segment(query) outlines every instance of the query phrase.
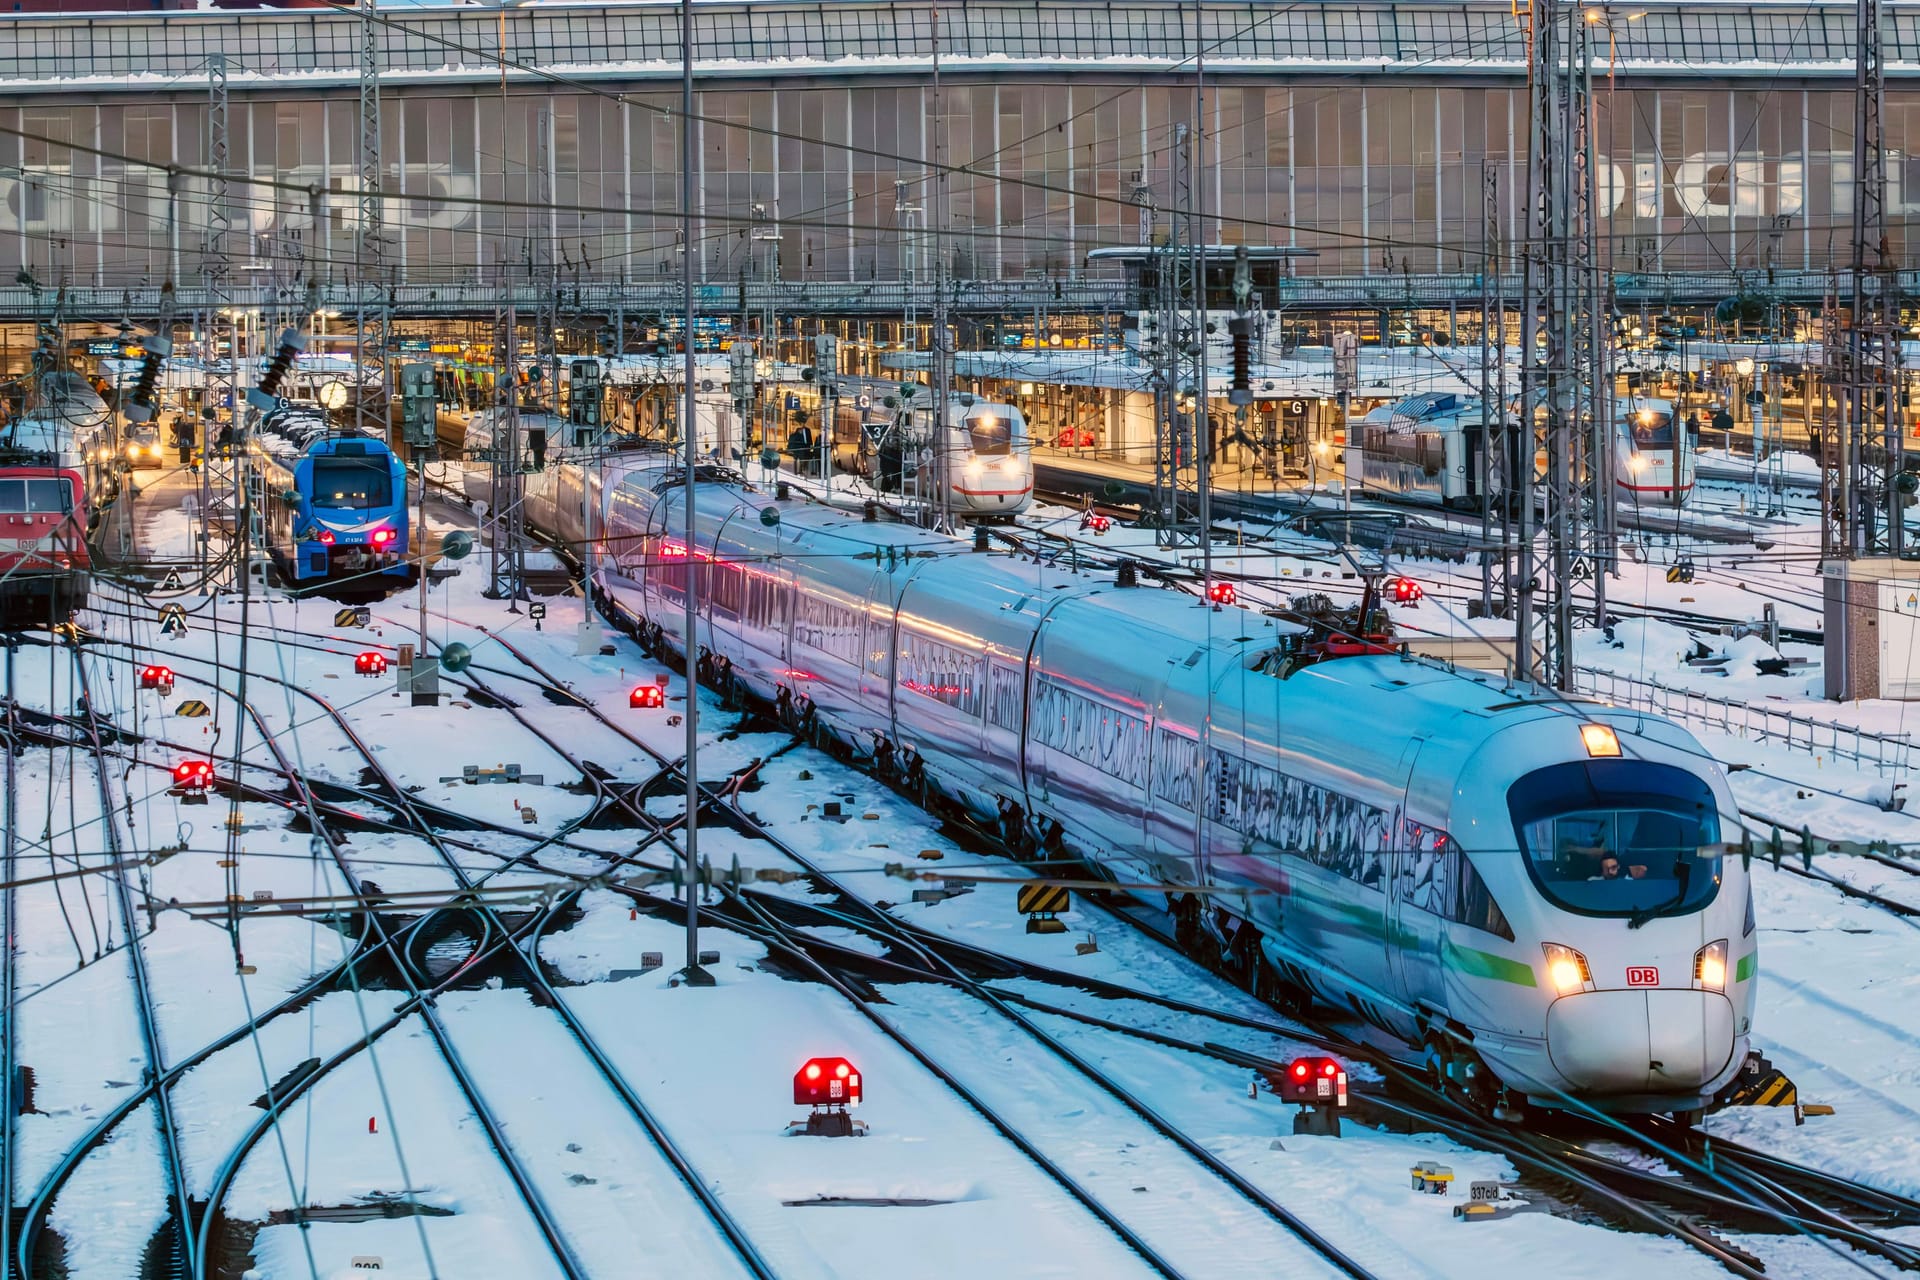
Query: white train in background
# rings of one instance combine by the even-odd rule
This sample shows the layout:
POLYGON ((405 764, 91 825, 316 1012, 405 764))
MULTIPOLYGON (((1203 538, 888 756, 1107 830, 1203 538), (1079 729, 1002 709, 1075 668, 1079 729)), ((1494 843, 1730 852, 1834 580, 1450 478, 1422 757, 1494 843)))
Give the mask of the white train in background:
POLYGON ((1744 1065, 1753 1011, 1758 945, 1746 870, 1721 842, 1742 828, 1724 773, 1685 730, 1656 717, 1534 693, 1400 656, 1355 656, 1292 669, 1304 639, 1298 625, 1239 611, 1232 626, 1190 595, 1014 561, 938 534, 719 481, 696 483, 690 546, 683 485, 674 462, 638 451, 588 470, 565 462, 528 495, 528 521, 562 544, 597 543, 595 598, 652 643, 696 657, 710 682, 770 707, 791 726, 844 742, 871 764, 1023 849, 1089 860, 1125 882, 1176 886, 1137 895, 1171 914, 1185 944, 1265 998, 1322 1000, 1388 1031, 1487 1108, 1513 1116, 1530 1106, 1692 1114, 1706 1108, 1744 1065), (698 575, 696 634, 682 632, 689 574, 698 575))
MULTIPOLYGON (((1370 412, 1353 428, 1348 447, 1348 474, 1358 476, 1356 489, 1458 509, 1479 510, 1490 492, 1496 497, 1507 490, 1511 463, 1496 457, 1483 460, 1486 422, 1491 418, 1479 398, 1448 392, 1426 392, 1370 412)), ((1683 503, 1694 482, 1694 447, 1671 402, 1658 398, 1624 397, 1616 400, 1613 445, 1616 493, 1624 501, 1642 505, 1683 503)), ((1544 471, 1545 454, 1535 454, 1536 472, 1544 471)), ((1510 426, 1518 423, 1510 410, 1503 410, 1510 426)))

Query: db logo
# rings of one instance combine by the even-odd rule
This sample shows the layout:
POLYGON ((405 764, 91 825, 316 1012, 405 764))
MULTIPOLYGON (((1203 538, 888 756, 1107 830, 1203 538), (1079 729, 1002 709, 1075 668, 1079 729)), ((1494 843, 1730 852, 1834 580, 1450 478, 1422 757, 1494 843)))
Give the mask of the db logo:
POLYGON ((1626 968, 1626 982, 1629 987, 1652 987, 1659 985, 1659 975, 1656 967, 1646 966, 1635 966, 1626 968))

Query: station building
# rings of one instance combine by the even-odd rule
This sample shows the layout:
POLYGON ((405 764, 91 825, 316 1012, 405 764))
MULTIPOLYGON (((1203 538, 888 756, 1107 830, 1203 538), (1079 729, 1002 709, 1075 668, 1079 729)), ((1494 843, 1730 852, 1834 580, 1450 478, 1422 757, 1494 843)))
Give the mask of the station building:
MULTIPOLYGON (((959 312, 1081 314, 1129 309, 1125 276, 1089 253, 1164 237, 1183 125, 1202 124, 1199 206, 1205 240, 1297 249, 1266 305, 1442 304, 1477 300, 1482 270, 1510 271, 1525 184, 1526 33, 1510 1, 1353 0, 1296 6, 1156 1, 962 0, 931 7, 850 1, 702 0, 696 5, 699 177, 694 245, 706 303, 881 316, 926 298, 935 254, 944 259, 959 312)), ((227 293, 284 288, 293 262, 318 262, 331 286, 352 284, 361 21, 349 11, 298 9, 7 14, 0 46, 0 314, 26 319, 58 284, 78 312, 141 311, 169 275, 190 292, 212 251, 225 260, 227 293), (210 175, 210 122, 226 103, 226 191, 210 175)), ((555 275, 583 306, 673 304, 679 295, 679 6, 636 3, 382 10, 385 290, 399 314, 489 313, 505 289, 555 275)), ((1847 259, 1852 193, 1852 4, 1645 0, 1593 8, 1602 252, 1618 295, 1669 302, 1759 289, 1815 298, 1847 259)), ((1920 5, 1887 4, 1893 251, 1904 262, 1920 183, 1920 5)))

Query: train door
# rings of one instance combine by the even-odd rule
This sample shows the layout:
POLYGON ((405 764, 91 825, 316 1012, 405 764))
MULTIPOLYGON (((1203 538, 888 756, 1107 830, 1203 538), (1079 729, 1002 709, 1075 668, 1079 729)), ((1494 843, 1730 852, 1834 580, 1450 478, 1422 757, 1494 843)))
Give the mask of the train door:
MULTIPOLYGON (((1387 930, 1389 961, 1394 984, 1404 1004, 1417 1009, 1443 1010, 1447 1003, 1444 989, 1443 954, 1457 853, 1446 833, 1415 820, 1403 806, 1396 811, 1397 829, 1387 834, 1392 855, 1387 930)), ((1405 749, 1398 771, 1410 781, 1424 740, 1415 738, 1405 749)))

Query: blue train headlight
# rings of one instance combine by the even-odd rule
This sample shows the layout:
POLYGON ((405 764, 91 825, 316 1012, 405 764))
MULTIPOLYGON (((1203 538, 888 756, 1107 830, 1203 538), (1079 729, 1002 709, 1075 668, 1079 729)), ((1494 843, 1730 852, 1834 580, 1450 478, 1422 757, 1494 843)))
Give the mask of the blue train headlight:
POLYGON ((1541 945, 1546 959, 1550 984, 1559 995, 1569 995, 1582 991, 1592 991, 1594 987, 1588 962, 1581 952, 1562 944, 1548 942, 1541 945))
POLYGON ((1694 960, 1694 985, 1700 989, 1724 993, 1727 976, 1727 941, 1723 939, 1708 944, 1697 951, 1694 960))

